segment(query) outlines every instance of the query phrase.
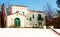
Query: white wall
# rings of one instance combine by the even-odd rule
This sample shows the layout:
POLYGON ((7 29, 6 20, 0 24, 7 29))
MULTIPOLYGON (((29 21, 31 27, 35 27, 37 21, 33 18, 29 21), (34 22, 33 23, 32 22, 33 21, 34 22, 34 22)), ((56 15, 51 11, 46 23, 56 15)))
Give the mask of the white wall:
POLYGON ((24 27, 26 24, 26 17, 19 14, 18 15, 14 14, 13 15, 7 16, 7 27, 14 25, 14 20, 16 17, 20 18, 21 22, 21 26, 19 27, 24 27))
POLYGON ((19 11, 19 13, 23 14, 24 11, 26 16, 27 12, 27 8, 25 7, 13 6, 12 7, 12 13, 16 13, 16 11, 19 11))
MULTIPOLYGON (((24 22, 23 19, 25 19, 25 21, 28 21, 29 25, 33 26, 34 25, 35 26, 35 24, 38 24, 38 20, 37 20, 38 14, 41 14, 42 15, 43 21, 42 21, 42 25, 45 25, 45 13, 39 12, 38 11, 35 12, 35 11, 29 11, 29 10, 27 10, 27 7, 20 7, 20 6, 11 6, 9 9, 11 13, 12 12, 12 13, 16 13, 16 11, 19 11, 20 14, 23 14, 23 12, 25 12, 25 15, 27 18, 22 18, 22 17, 24 17, 24 16, 19 15, 18 17, 20 17, 20 19, 22 18, 22 22, 24 22), (26 20, 26 19, 30 19, 30 17, 32 17, 32 21, 29 20, 26 20), (32 15, 34 14, 34 20, 32 15)), ((14 16, 11 15, 14 18, 17 17, 17 16, 14 15, 14 16), (15 17, 14 16, 15 16, 15 17)), ((9 17, 8 19, 10 19, 10 16, 8 16, 9 17)), ((25 23, 26 26, 26 23, 25 23)), ((13 24, 13 23, 12 23, 13 24)))
POLYGON ((29 18, 32 17, 32 21, 30 21, 30 25, 33 25, 38 24, 38 19, 37 21, 38 14, 42 14, 41 15, 43 19, 43 21, 41 21, 43 26, 44 24, 45 26, 45 13, 39 12, 27 11, 30 13, 27 14, 29 18), (33 18, 32 14, 33 15, 34 13, 34 20, 33 18))

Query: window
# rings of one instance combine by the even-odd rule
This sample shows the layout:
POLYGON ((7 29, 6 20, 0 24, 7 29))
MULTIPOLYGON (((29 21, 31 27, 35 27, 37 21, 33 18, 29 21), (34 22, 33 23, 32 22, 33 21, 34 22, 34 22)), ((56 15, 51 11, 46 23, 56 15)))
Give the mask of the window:
POLYGON ((32 18, 30 16, 30 21, 32 21, 32 18))
POLYGON ((42 20, 41 14, 38 14, 38 21, 42 20))
POLYGON ((18 11, 16 10, 16 12, 20 12, 18 11))
POLYGON ((16 9, 17 9, 17 8, 16 7, 16 9))
POLYGON ((25 14, 23 11, 23 16, 25 14))
POLYGON ((33 18, 34 20, 34 16, 33 14, 33 18))

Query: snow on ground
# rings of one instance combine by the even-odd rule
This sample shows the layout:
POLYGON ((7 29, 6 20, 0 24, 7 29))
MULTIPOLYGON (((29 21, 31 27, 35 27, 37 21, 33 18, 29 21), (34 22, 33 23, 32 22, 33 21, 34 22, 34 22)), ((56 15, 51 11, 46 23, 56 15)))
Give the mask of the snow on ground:
POLYGON ((53 29, 56 31, 60 33, 60 29, 53 29))
MULTIPOLYGON (((60 36, 56 34, 50 29, 45 29, 33 28, 3 28, 1 29, 0 30, 0 37, 60 37, 60 36)), ((60 31, 59 28, 58 31, 60 31)))

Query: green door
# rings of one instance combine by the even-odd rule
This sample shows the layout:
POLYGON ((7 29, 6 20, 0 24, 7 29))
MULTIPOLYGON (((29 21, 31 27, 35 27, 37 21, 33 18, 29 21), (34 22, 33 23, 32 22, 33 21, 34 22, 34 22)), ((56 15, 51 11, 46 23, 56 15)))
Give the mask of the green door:
POLYGON ((42 22, 38 22, 38 26, 42 28, 43 27, 42 22))
POLYGON ((20 26, 20 19, 19 18, 15 18, 14 22, 15 26, 20 26))

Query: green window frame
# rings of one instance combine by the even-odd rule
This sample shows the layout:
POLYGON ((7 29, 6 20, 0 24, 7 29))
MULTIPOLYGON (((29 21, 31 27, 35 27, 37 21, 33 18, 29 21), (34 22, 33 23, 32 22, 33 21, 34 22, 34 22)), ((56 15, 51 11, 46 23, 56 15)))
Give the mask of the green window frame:
POLYGON ((30 16, 30 21, 32 21, 32 18, 30 16))
POLYGON ((41 14, 38 14, 38 21, 42 20, 41 14))
POLYGON ((33 15, 33 20, 34 18, 34 13, 33 15))

